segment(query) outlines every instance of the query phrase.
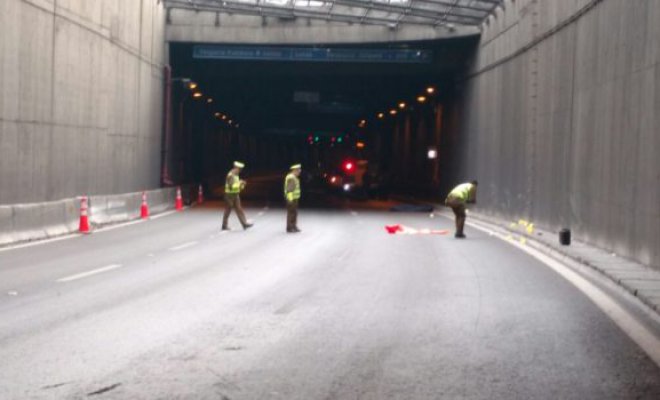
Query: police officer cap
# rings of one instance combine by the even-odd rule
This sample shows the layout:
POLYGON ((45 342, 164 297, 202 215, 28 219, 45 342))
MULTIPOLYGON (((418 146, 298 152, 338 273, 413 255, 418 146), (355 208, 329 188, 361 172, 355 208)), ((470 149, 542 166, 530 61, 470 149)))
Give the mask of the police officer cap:
POLYGON ((235 161, 233 165, 234 165, 234 167, 240 168, 244 168, 245 166, 245 164, 241 162, 237 161, 235 161))
POLYGON ((289 168, 292 170, 297 169, 301 169, 301 164, 296 164, 294 165, 293 165, 289 168))

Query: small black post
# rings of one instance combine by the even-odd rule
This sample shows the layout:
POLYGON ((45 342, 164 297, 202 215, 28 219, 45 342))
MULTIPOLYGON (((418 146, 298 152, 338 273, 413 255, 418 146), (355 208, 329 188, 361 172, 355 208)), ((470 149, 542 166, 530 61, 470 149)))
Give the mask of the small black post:
POLYGON ((565 228, 559 231, 559 240, 560 244, 566 246, 570 245, 571 241, 571 233, 570 229, 565 228))

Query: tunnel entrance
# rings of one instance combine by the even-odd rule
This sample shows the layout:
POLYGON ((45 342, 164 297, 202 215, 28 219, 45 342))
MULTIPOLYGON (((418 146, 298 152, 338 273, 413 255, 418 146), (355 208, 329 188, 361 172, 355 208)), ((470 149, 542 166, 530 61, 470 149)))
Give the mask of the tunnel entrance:
POLYGON ((426 194, 436 191, 441 184, 447 149, 451 144, 444 134, 448 113, 456 96, 456 86, 474 49, 475 38, 381 45, 303 46, 253 46, 170 43, 171 75, 169 82, 170 133, 166 147, 170 179, 182 181, 199 181, 217 187, 235 159, 249 164, 245 174, 282 174, 293 163, 303 163, 305 180, 330 190, 359 192, 364 196, 385 196, 393 190, 426 194))

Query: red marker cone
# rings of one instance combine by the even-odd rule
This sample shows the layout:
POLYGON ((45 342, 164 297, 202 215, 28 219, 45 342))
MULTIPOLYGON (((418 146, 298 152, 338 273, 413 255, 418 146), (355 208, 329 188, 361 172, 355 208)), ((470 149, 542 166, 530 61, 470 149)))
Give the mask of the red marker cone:
POLYGON ((204 202, 203 191, 202 185, 200 183, 198 191, 198 197, 197 202, 198 204, 202 204, 204 202))
POLYGON ((181 188, 179 187, 177 187, 176 198, 175 205, 175 209, 178 211, 182 211, 183 209, 183 204, 181 192, 181 188))
POLYGON ((141 218, 144 219, 148 219, 149 215, 149 210, 147 200, 147 196, 146 192, 143 192, 142 196, 141 213, 141 218))
POLYGON ((79 232, 84 233, 90 233, 90 229, 88 215, 88 200, 87 196, 83 196, 81 199, 80 209, 80 213, 79 232))

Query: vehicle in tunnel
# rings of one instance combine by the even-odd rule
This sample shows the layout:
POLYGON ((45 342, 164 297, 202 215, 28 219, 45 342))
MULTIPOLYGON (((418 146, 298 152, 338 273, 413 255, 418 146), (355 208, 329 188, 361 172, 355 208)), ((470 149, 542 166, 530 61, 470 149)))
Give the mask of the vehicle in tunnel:
POLYGON ((380 171, 377 164, 369 164, 369 161, 365 159, 358 159, 348 158, 338 163, 331 163, 329 167, 318 171, 315 180, 321 183, 326 190, 328 194, 337 195, 357 200, 380 199, 387 199, 389 195, 388 188, 387 176, 380 171))

